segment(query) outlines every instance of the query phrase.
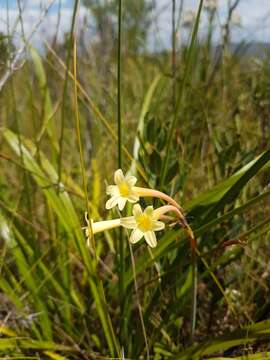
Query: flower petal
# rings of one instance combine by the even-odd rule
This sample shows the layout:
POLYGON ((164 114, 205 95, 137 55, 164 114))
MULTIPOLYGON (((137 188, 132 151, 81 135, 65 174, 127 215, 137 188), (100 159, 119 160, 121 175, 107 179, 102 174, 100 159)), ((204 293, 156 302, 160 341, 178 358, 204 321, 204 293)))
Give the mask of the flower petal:
POLYGON ((118 197, 118 207, 121 212, 124 208, 127 201, 127 199, 123 197, 119 196, 121 197, 118 197))
POLYGON ((127 183, 130 187, 132 187, 136 184, 137 180, 137 178, 135 176, 130 175, 126 176, 126 179, 125 179, 127 183))
POLYGON ((134 216, 136 217, 141 215, 142 214, 142 210, 140 205, 138 204, 136 204, 133 206, 133 210, 132 211, 134 216))
POLYGON ((124 227, 130 229, 135 229, 137 225, 135 220, 134 216, 129 216, 131 217, 124 217, 120 219, 120 224, 124 227))
POLYGON ((110 185, 106 187, 106 194, 109 195, 113 196, 118 195, 119 195, 119 191, 117 186, 115 185, 110 185))
POLYGON ((105 206, 107 210, 112 208, 116 206, 118 202, 119 196, 114 196, 112 197, 108 200, 107 201, 105 206))
POLYGON ((159 231, 164 229, 165 228, 165 224, 163 222, 159 221, 154 221, 153 224, 153 231, 159 231))
POLYGON ((147 206, 145 210, 144 209, 145 214, 151 217, 152 217, 153 211, 153 206, 147 206))
POLYGON ((139 197, 135 195, 132 195, 128 196, 127 200, 131 203, 136 203, 139 199, 139 197))
POLYGON ((132 231, 129 241, 130 241, 130 243, 134 244, 138 242, 143 236, 145 234, 141 231, 142 230, 136 229, 132 231))
POLYGON ((119 169, 115 171, 114 176, 114 181, 116 185, 118 185, 122 182, 124 181, 124 177, 123 173, 121 169, 119 169))
POLYGON ((156 236, 154 232, 152 231, 147 231, 144 235, 146 241, 149 246, 153 248, 154 247, 156 247, 157 243, 156 236))

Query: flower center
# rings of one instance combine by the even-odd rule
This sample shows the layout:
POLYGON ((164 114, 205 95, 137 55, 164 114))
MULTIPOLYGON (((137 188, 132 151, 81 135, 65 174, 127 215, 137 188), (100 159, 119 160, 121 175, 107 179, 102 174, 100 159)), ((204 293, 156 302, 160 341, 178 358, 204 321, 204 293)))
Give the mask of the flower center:
POLYGON ((130 194, 130 189, 126 182, 122 182, 118 187, 119 189, 120 195, 124 197, 128 197, 130 194))
POLYGON ((144 214, 137 216, 136 220, 138 227, 141 231, 146 232, 152 230, 152 218, 145 214, 144 214))

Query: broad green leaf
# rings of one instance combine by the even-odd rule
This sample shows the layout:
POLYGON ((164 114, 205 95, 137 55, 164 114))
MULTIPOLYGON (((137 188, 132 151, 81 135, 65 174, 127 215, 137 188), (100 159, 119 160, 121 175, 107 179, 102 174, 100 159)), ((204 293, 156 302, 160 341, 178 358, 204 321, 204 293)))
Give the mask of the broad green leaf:
POLYGON ((230 193, 230 197, 235 194, 236 190, 241 190, 248 180, 254 176, 265 166, 269 167, 270 151, 268 150, 244 166, 229 178, 221 182, 217 185, 211 189, 199 195, 192 200, 184 206, 187 211, 191 213, 194 208, 199 207, 208 207, 209 205, 213 205, 219 202, 229 191, 229 190, 233 189, 233 193, 230 193), (232 187, 236 186, 236 188, 232 187))
POLYGON ((204 217, 204 221, 207 221, 215 217, 218 212, 223 209, 225 205, 231 202, 237 197, 240 192, 250 179, 254 177, 267 163, 269 167, 270 154, 270 150, 267 150, 253 163, 251 167, 246 170, 237 180, 226 192, 221 198, 218 202, 204 217))

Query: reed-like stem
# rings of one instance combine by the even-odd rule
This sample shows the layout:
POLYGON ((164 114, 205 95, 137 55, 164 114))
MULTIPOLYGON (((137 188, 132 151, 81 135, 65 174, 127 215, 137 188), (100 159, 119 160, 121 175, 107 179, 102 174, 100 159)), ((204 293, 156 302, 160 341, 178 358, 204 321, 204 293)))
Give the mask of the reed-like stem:
MULTIPOLYGON (((122 0, 119 0, 118 5, 118 38, 117 61, 117 108, 118 130, 118 168, 122 168, 122 106, 121 81, 122 63, 121 59, 122 45, 122 0)), ((123 238, 122 229, 120 229, 119 234, 119 241, 118 245, 119 251, 119 295, 122 308, 123 307, 124 291, 124 285, 125 263, 125 244, 123 238)))
POLYGON ((71 57, 72 53, 72 48, 75 25, 77 12, 78 10, 79 0, 75 0, 72 17, 72 22, 71 24, 69 40, 68 44, 66 60, 66 67, 65 74, 63 91, 62 96, 61 121, 60 124, 60 137, 58 164, 58 187, 60 190, 60 186, 62 179, 62 164, 63 156, 64 134, 65 125, 66 109, 66 104, 68 85, 70 62, 71 57))
MULTIPOLYGON (((83 147, 81 139, 80 122, 79 116, 78 101, 77 73, 77 58, 76 37, 74 32, 73 52, 73 56, 74 64, 73 68, 74 74, 74 102, 76 125, 76 131, 79 150, 80 156, 80 164, 82 173, 84 193, 85 197, 87 211, 89 215, 90 213, 89 198, 88 193, 86 175, 83 156, 83 147)), ((114 356, 115 352, 119 354, 119 346, 115 335, 110 316, 102 282, 99 278, 98 273, 96 273, 97 278, 97 282, 98 288, 100 292, 98 301, 102 300, 103 304, 96 303, 97 307, 100 306, 100 312, 102 312, 102 322, 109 349, 112 356, 114 356), (106 319, 103 319, 105 315, 106 319)), ((94 252, 94 254, 96 265, 98 261, 98 259, 93 235, 94 233, 91 221, 88 221, 87 224, 88 231, 91 236, 92 244, 92 249, 94 252)), ((110 222, 111 228, 119 225, 114 221, 110 222)), ((96 225, 97 230, 101 230, 99 225, 96 225)), ((102 225, 104 228, 104 221, 102 225)), ((95 268, 96 266, 92 267, 95 268)))
POLYGON ((172 41, 172 57, 171 61, 172 71, 172 104, 173 112, 175 112, 176 100, 176 24, 175 20, 176 4, 176 0, 172 0, 172 35, 171 33, 172 41))

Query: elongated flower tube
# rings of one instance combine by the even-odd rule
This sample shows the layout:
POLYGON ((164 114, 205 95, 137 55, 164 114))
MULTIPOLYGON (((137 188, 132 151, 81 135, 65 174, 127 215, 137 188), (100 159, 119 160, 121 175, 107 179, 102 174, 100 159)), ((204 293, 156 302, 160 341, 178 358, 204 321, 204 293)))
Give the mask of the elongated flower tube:
POLYGON ((119 227, 121 226, 119 217, 118 219, 115 219, 109 220, 94 222, 93 219, 91 219, 89 221, 88 217, 87 212, 85 215, 85 219, 87 224, 88 225, 82 228, 85 232, 86 237, 89 244, 89 240, 91 237, 91 232, 94 236, 94 234, 108 230, 119 227), (91 222, 91 226, 90 227, 90 223, 88 222, 91 222))
POLYGON ((133 187, 133 190, 138 196, 143 197, 153 197, 161 199, 167 202, 173 206, 179 209, 181 209, 180 205, 173 199, 171 197, 164 193, 160 191, 154 189, 138 187, 133 187))
POLYGON ((179 209, 181 209, 178 203, 169 196, 157 190, 147 188, 137 187, 135 185, 137 181, 136 177, 130 175, 124 176, 122 170, 118 169, 114 174, 114 180, 116 185, 111 185, 107 186, 106 193, 112 197, 106 202, 106 209, 110 209, 118 205, 119 210, 122 211, 127 201, 131 203, 136 203, 140 197, 152 197, 159 198, 172 205, 179 209))

